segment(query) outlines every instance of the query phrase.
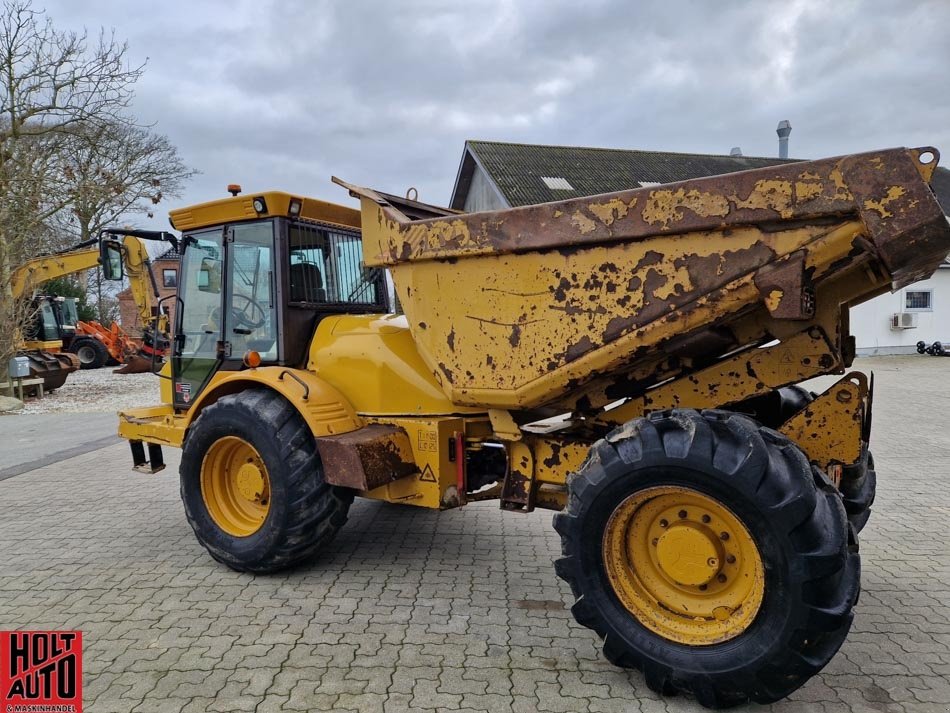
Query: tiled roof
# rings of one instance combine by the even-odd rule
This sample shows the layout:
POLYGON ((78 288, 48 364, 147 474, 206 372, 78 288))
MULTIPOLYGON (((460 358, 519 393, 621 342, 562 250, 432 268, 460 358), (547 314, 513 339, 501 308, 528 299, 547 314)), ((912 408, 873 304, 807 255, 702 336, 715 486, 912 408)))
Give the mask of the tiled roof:
MULTIPOLYGON (((787 163, 797 159, 677 153, 671 152, 537 145, 471 140, 465 146, 489 175, 508 203, 512 207, 605 193, 659 183, 666 183, 787 163), (565 182, 572 190, 552 188, 565 182)), ((932 185, 944 212, 950 215, 950 170, 939 166, 933 177, 932 185)), ((474 164, 465 155, 452 202, 452 208, 462 208, 471 177, 474 164)))
POLYGON ((165 252, 161 253, 158 257, 154 258, 154 261, 167 260, 179 260, 181 256, 180 250, 177 247, 173 246, 168 248, 165 252))
POLYGON ((667 152, 519 144, 483 141, 468 141, 467 145, 511 206, 518 206, 559 200, 639 187, 643 184, 666 183, 694 178, 752 169, 789 162, 778 158, 693 154, 667 152), (550 179, 563 179, 573 190, 564 190, 548 187, 562 183, 550 179))

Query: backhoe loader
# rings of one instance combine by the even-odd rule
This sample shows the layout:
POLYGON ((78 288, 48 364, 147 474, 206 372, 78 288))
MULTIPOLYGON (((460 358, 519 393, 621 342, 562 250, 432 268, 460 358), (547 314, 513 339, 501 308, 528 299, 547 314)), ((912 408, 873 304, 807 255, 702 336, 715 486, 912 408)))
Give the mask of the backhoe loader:
MULTIPOLYGON (((53 254, 35 257, 14 270, 12 278, 13 299, 30 298, 34 316, 27 328, 20 354, 29 358, 33 375, 44 379, 44 389, 49 392, 65 383, 67 375, 78 368, 99 368, 111 358, 123 366, 118 371, 122 373, 135 373, 160 369, 168 344, 168 320, 158 307, 159 294, 146 249, 138 236, 127 234, 143 231, 123 231, 124 237, 119 241, 107 231, 95 239, 53 254), (109 254, 113 262, 109 280, 119 280, 128 275, 132 295, 144 326, 141 347, 116 325, 108 329, 97 322, 85 322, 78 319, 75 301, 41 293, 43 284, 49 280, 99 267, 102 254, 109 254)), ((146 231, 149 238, 162 235, 146 231)))
POLYGON ((859 591, 858 533, 867 520, 877 480, 870 452, 872 380, 851 367, 856 348, 848 326, 849 307, 930 275, 950 251, 950 228, 928 185, 937 162, 936 149, 883 150, 499 211, 463 214, 334 180, 360 200, 360 211, 279 191, 239 195, 170 212, 184 243, 173 346, 158 405, 119 413, 119 434, 129 440, 135 470, 162 471, 164 446, 181 448, 180 485, 187 520, 210 556, 236 570, 263 574, 293 566, 321 552, 344 523, 354 496, 439 510, 495 498, 507 512, 553 509, 563 554, 554 567, 574 592, 574 617, 601 637, 605 656, 618 666, 641 669, 649 686, 663 694, 690 693, 709 708, 778 700, 803 684, 832 658, 849 632, 859 591), (830 373, 841 377, 823 393, 811 394, 798 383, 830 373), (387 270, 404 314, 391 314, 387 270))

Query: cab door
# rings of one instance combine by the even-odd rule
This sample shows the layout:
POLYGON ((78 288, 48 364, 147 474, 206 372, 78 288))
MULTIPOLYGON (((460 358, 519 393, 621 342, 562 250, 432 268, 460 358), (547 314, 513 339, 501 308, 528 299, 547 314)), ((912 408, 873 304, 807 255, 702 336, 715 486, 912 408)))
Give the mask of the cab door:
POLYGON ((185 237, 181 264, 176 315, 176 332, 172 355, 172 381, 173 403, 175 407, 187 408, 217 369, 223 356, 222 351, 224 321, 223 317, 224 271, 223 228, 195 233, 185 237))

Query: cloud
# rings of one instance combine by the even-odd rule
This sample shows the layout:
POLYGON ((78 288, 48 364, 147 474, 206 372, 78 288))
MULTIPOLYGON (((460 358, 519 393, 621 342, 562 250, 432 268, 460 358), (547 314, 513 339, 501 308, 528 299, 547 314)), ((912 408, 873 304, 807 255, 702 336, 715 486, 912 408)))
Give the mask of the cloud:
POLYGON ((739 2, 508 0, 471 0, 467 3, 408 0, 390 3, 289 0, 143 4, 54 0, 46 7, 59 27, 112 27, 129 41, 133 58, 150 58, 135 101, 136 114, 170 137, 190 164, 201 171, 180 204, 222 197, 226 183, 239 181, 248 190, 278 188, 343 202, 350 199, 328 181, 331 174, 398 194, 415 185, 422 199, 444 204, 449 197, 465 138, 528 142, 722 153, 739 144, 747 155, 776 155, 776 122, 792 120, 791 154, 800 157, 817 157, 899 145, 933 144, 950 148, 950 92, 946 92, 946 72, 950 64, 950 4, 942 2, 739 2))

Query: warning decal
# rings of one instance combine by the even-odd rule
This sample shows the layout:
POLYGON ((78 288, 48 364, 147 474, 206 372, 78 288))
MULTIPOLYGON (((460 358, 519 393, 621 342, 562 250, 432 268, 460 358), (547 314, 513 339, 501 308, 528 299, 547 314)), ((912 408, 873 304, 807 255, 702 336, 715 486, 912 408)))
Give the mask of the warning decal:
POLYGON ((429 464, 426 464, 420 476, 420 480, 426 482, 437 482, 437 479, 432 469, 429 464))

